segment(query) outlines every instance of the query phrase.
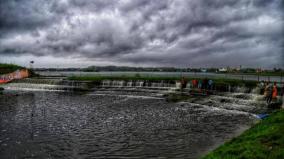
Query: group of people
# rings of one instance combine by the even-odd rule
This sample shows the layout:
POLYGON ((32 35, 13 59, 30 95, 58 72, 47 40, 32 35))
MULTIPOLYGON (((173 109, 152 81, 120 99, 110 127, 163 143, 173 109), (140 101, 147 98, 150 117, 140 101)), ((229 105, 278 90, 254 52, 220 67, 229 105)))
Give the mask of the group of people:
POLYGON ((277 98, 278 91, 277 88, 276 82, 274 82, 273 86, 268 82, 267 81, 264 85, 264 96, 266 100, 267 104, 270 104, 272 100, 276 100, 277 98))
MULTIPOLYGON (((183 77, 182 76, 181 83, 181 91, 185 88, 189 85, 189 88, 203 90, 207 92, 209 90, 213 90, 213 83, 214 83, 212 79, 206 79, 208 78, 202 79, 194 79, 190 81, 190 83, 188 83, 187 79, 183 77)), ((266 82, 264 84, 263 80, 260 84, 261 88, 262 88, 261 91, 264 95, 265 99, 267 103, 268 104, 269 104, 273 101, 276 101, 277 99, 278 91, 276 82, 272 83, 266 82)), ((284 88, 282 88, 282 93, 280 93, 283 97, 284 100, 283 91, 284 93, 284 88)), ((284 108, 284 103, 283 106, 284 108)))
MULTIPOLYGON (((207 90, 212 90, 213 88, 213 80, 205 78, 206 79, 201 80, 200 78, 199 80, 195 79, 192 80, 190 84, 189 82, 191 88, 195 88, 207 90)), ((186 88, 188 81, 183 77, 182 76, 181 83, 181 89, 182 89, 186 88)))
POLYGON ((191 81, 192 87, 193 88, 204 89, 208 90, 212 90, 213 88, 213 80, 205 78, 206 79, 200 80, 202 79, 196 80, 198 79, 194 79, 191 81))

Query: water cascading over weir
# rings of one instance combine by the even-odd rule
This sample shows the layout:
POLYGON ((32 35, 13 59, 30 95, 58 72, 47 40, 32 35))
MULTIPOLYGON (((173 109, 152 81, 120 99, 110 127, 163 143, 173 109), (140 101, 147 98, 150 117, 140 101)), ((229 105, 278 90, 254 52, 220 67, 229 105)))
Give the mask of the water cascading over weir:
MULTIPOLYGON (((56 78, 50 77, 38 77, 40 78, 35 78, 15 79, 11 82, 0 86, 4 88, 4 89, 17 90, 35 89, 40 90, 46 90, 69 91, 93 91, 102 89, 107 90, 134 90, 141 91, 145 90, 166 91, 174 91, 180 89, 181 84, 179 80, 158 80, 154 81, 144 80, 111 80, 89 81, 77 81, 69 80, 63 77, 56 78)), ((254 91, 256 89, 237 86, 232 86, 228 84, 226 85, 214 85, 213 90, 223 92, 246 92, 248 93, 254 91)), ((186 91, 192 88, 189 81, 185 89, 186 91)))
POLYGON ((139 80, 131 80, 127 81, 121 80, 104 80, 100 82, 95 86, 103 88, 142 88, 157 89, 161 89, 178 88, 179 86, 179 82, 173 81, 162 81, 164 80, 159 81, 155 81, 139 80))
POLYGON ((163 90, 167 90, 172 89, 179 88, 179 82, 175 81, 145 81, 141 80, 137 81, 131 80, 127 81, 121 80, 105 80, 92 82, 84 81, 77 81, 67 80, 63 78, 25 78, 27 79, 15 80, 12 83, 6 84, 3 87, 6 89, 20 90, 21 89, 35 89, 52 90, 75 91, 90 91, 98 89, 144 89, 163 90))

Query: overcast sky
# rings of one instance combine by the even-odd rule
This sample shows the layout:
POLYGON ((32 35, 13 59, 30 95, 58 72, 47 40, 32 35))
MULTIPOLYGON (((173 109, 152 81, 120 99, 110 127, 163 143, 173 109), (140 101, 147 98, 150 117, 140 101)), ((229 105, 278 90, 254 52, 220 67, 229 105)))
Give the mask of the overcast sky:
POLYGON ((188 67, 218 67, 231 66, 235 67, 241 65, 248 67, 264 67, 268 68, 283 67, 284 55, 284 41, 283 0, 0 0, 0 62, 16 63, 22 65, 28 65, 30 60, 35 60, 35 67, 83 67, 91 65, 117 65, 140 66, 165 66, 188 67))

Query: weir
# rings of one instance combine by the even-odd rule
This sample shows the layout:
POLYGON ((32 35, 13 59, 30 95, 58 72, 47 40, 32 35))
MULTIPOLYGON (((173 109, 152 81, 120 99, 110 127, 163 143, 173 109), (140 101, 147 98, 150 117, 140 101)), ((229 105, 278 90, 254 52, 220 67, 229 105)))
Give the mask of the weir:
POLYGON ((79 90, 77 91, 84 90, 89 90, 89 91, 103 88, 106 89, 114 88, 121 89, 151 89, 162 90, 177 89, 179 88, 179 84, 178 82, 170 81, 169 82, 165 81, 158 81, 154 82, 146 81, 134 81, 112 80, 107 80, 92 82, 84 82, 68 80, 60 79, 25 79, 21 80, 17 80, 12 83, 9 83, 1 86, 5 89, 21 90, 22 89, 33 89, 54 90, 63 90, 68 91, 79 90))
MULTIPOLYGON (((178 81, 167 81, 163 80, 159 81, 135 80, 105 80, 92 82, 84 81, 75 81, 63 79, 29 78, 25 79, 17 80, 7 84, 1 85, 4 89, 36 89, 59 90, 64 90, 68 91, 77 90, 94 90, 103 88, 106 89, 110 88, 125 89, 144 89, 167 90, 179 90, 181 83, 178 81)), ((255 89, 251 88, 241 87, 235 87, 228 85, 219 85, 213 87, 213 91, 228 92, 242 92, 244 93, 255 92, 257 93, 255 89)), ((185 91, 190 91, 193 87, 189 84, 185 87, 185 91)))
POLYGON ((82 84, 77 82, 69 81, 61 79, 55 79, 37 78, 25 78, 27 79, 15 80, 7 84, 0 85, 5 89, 10 90, 25 90, 29 89, 46 90, 61 90, 68 91, 82 89, 87 87, 83 85, 86 83, 84 83, 82 84))
POLYGON ((178 88, 179 84, 178 86, 179 83, 174 81, 158 81, 154 82, 150 81, 136 80, 138 81, 133 80, 129 81, 117 80, 104 80, 102 81, 97 83, 96 87, 116 87, 120 88, 125 87, 129 87, 146 88, 178 88))
MULTIPOLYGON (((71 91, 92 91, 102 89, 115 89, 117 90, 134 89, 138 91, 141 90, 151 90, 172 91, 176 91, 180 90, 181 85, 180 81, 174 80, 158 80, 154 81, 144 80, 111 80, 89 81, 80 81, 68 80, 64 78, 28 78, 24 79, 16 80, 10 83, 0 85, 5 89, 11 89, 15 90, 28 89, 52 90, 71 91)), ((211 92, 222 92, 249 93, 258 94, 262 91, 260 87, 257 87, 233 86, 229 84, 217 84, 212 86, 211 92)), ((193 88, 189 81, 184 90, 186 92, 193 90, 200 90, 197 88, 193 88)), ((283 86, 279 84, 279 92, 282 92, 283 86)))

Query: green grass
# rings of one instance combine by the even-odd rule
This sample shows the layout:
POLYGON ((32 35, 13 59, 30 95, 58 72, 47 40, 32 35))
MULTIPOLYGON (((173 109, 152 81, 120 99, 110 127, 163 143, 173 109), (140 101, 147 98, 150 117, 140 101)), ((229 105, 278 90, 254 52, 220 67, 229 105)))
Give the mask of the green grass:
MULTIPOLYGON (((181 80, 181 78, 179 77, 170 77, 152 76, 143 76, 137 75, 135 76, 73 76, 68 78, 69 80, 84 81, 93 81, 112 80, 138 80, 157 81, 163 81, 161 80, 168 81, 172 81, 181 80)), ((256 87, 257 83, 256 81, 246 81, 234 79, 230 79, 218 78, 217 79, 213 79, 215 85, 218 86, 222 86, 226 85, 237 86, 256 87)), ((195 78, 187 78, 185 78, 189 81, 193 79, 195 78)), ((201 78, 196 78, 194 79, 198 79, 199 80, 201 78)))
POLYGON ((235 138, 221 146, 207 155, 202 159, 262 159, 284 159, 284 110, 280 110, 280 111, 272 113, 269 117, 261 121, 257 124, 248 130, 244 132, 241 136, 235 138))
MULTIPOLYGON (((3 74, 11 73, 19 69, 27 69, 27 68, 20 66, 12 64, 6 64, 0 63, 0 75, 3 74)), ((29 73, 30 73, 30 77, 37 77, 40 75, 36 74, 33 70, 28 69, 29 73)))
POLYGON ((21 69, 25 67, 17 66, 19 65, 9 64, 1 64, 0 62, 0 74, 4 74, 13 72, 19 69, 21 69))
POLYGON ((282 72, 264 72, 260 73, 225 73, 228 74, 237 75, 235 74, 239 75, 248 75, 263 76, 284 76, 284 73, 282 72))

